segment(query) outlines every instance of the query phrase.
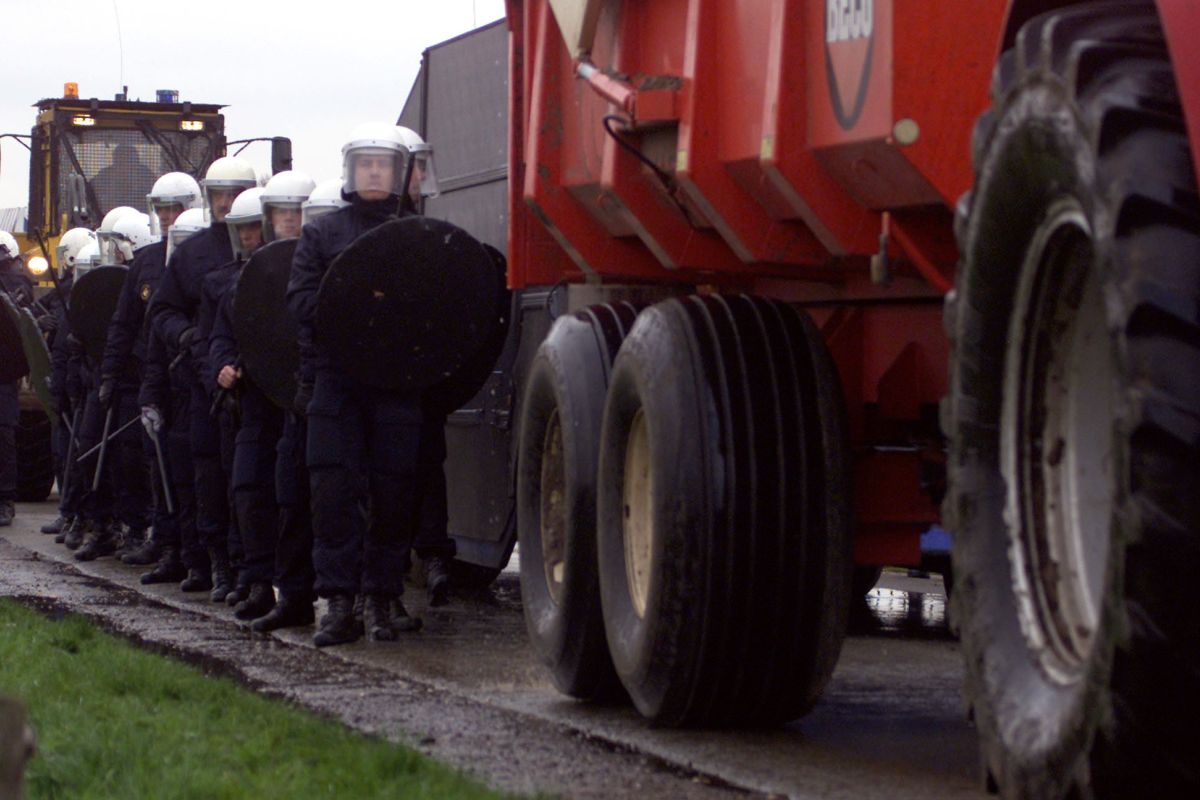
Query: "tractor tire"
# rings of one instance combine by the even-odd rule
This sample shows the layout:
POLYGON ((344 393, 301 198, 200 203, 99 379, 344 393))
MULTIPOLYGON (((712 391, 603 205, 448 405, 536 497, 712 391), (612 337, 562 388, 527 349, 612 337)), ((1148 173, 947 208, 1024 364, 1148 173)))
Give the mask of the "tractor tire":
POLYGON ((542 662, 549 668, 558 689, 569 696, 589 700, 611 699, 621 694, 608 652, 599 595, 596 548, 596 475, 601 424, 609 375, 614 357, 638 313, 630 304, 593 306, 557 320, 532 361, 527 381, 520 430, 517 493, 518 536, 520 545, 522 599, 528 635, 542 662))
POLYGON ((832 673, 845 634, 851 593, 850 483, 846 428, 839 381, 823 341, 807 316, 786 304, 750 297, 693 296, 666 301, 643 311, 615 361, 604 414, 598 487, 598 540, 601 594, 608 645, 617 673, 639 711, 655 723, 669 725, 770 725, 797 718, 812 708, 832 673))
POLYGON ((52 429, 51 420, 39 409, 25 409, 20 412, 20 418, 15 433, 17 456, 17 499, 22 502, 41 502, 47 500, 54 485, 55 475, 51 443, 52 429))
POLYGON ((882 575, 883 568, 878 566, 855 566, 852 575, 852 598, 857 600, 865 597, 875 587, 882 575))
POLYGON ((1200 610, 1189 592, 1200 567, 1200 206, 1186 128, 1154 4, 1096 1, 1048 13, 1027 22, 995 70, 992 108, 978 122, 973 143, 976 187, 960 204, 956 227, 962 260, 956 291, 947 300, 947 327, 953 344, 950 383, 942 421, 950 441, 949 491, 942 511, 947 529, 955 531, 953 611, 966 661, 965 692, 979 733, 988 782, 1007 797, 1200 796, 1200 745, 1192 727, 1200 714, 1200 610))

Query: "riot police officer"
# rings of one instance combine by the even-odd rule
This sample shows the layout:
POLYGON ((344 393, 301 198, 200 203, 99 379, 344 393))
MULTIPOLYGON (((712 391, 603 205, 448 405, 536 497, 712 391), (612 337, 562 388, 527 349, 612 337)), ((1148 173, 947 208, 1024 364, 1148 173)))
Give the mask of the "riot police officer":
POLYGON ((356 238, 390 219, 410 213, 404 207, 409 152, 394 125, 371 122, 357 127, 343 148, 343 194, 350 204, 304 226, 293 260, 287 300, 300 330, 301 372, 296 407, 308 414, 307 461, 311 479, 316 589, 330 604, 314 641, 319 647, 347 642, 360 638, 364 629, 354 613, 354 596, 364 594, 364 621, 371 639, 394 640, 398 629, 414 629, 420 626, 399 604, 413 536, 412 512, 419 436, 423 420, 419 397, 370 388, 349 377, 314 329, 318 287, 334 258, 356 238))
MULTIPOLYGON (((17 480, 16 428, 19 422, 18 386, 16 381, 0 382, 0 526, 10 526, 14 518, 17 480)), ((15 237, 6 231, 0 231, 0 289, 6 293, 19 305, 29 305, 33 299, 33 283, 26 270, 15 237)))
POLYGON ((228 547, 230 522, 228 499, 228 479, 221 462, 219 425, 210 414, 211 398, 202 381, 203 366, 207 360, 207 339, 197 334, 203 281, 206 275, 231 261, 233 253, 228 231, 222 223, 238 194, 257 185, 257 176, 251 164, 235 157, 222 157, 211 164, 202 183, 209 228, 190 237, 173 251, 166 273, 150 310, 151 324, 171 352, 183 352, 192 378, 192 400, 190 408, 191 446, 195 471, 196 521, 198 532, 208 548, 212 572, 210 581, 186 581, 180 586, 186 591, 212 590, 211 600, 222 603, 234 588, 228 547))

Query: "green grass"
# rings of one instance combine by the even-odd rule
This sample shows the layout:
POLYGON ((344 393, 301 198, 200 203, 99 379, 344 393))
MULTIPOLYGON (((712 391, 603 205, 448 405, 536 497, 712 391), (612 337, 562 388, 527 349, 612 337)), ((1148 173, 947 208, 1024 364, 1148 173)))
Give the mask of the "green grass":
POLYGON ((27 798, 351 798, 498 797, 471 780, 408 749, 359 734, 287 704, 263 698, 229 680, 205 676, 194 668, 140 650, 99 630, 82 617, 68 616, 54 622, 8 600, 0 600, 0 692, 23 700, 38 736, 38 751, 26 774, 27 798))

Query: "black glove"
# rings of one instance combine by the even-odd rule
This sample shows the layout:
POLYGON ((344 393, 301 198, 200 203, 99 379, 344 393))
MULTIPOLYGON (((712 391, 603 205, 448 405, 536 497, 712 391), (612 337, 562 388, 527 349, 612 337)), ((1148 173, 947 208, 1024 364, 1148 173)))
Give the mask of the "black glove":
POLYGON ((187 350, 192 342, 196 335, 196 330, 194 326, 185 329, 180 335, 178 341, 178 350, 187 350))
POLYGON ((111 377, 102 377, 98 390, 98 399, 101 406, 106 409, 110 407, 115 387, 115 379, 111 377))
POLYGON ((296 394, 293 401, 293 410, 302 417, 306 415, 308 407, 312 399, 313 395, 314 384, 312 380, 301 379, 298 384, 296 394))
POLYGON ((58 321, 57 317, 51 314, 45 314, 37 317, 37 323, 40 330, 44 333, 52 333, 58 328, 58 321))
POLYGON ((82 349, 83 343, 73 331, 67 335, 67 342, 70 347, 80 350, 82 349))

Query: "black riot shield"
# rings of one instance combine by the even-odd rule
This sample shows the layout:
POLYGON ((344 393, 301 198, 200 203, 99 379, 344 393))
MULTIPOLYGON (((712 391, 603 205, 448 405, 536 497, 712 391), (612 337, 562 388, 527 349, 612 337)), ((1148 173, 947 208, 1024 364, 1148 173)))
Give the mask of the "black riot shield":
POLYGON ((16 306, 6 293, 0 292, 1 297, 6 310, 0 314, 0 382, 9 382, 17 380, 29 373, 29 364, 25 354, 15 311, 16 306), (12 308, 14 312, 8 313, 7 308, 12 308))
POLYGON ((273 241, 258 250, 245 263, 238 279, 232 314, 233 326, 244 368, 247 374, 272 402, 284 409, 290 409, 296 392, 296 374, 300 363, 296 324, 287 307, 285 295, 297 239, 273 241))
POLYGON ((102 359, 109 325, 115 312, 121 291, 128 270, 126 266, 111 265, 96 268, 76 279, 71 291, 68 312, 68 319, 73 333, 83 342, 85 353, 98 369, 102 359))
POLYGON ((12 321, 18 330, 28 367, 31 387, 53 424, 57 424, 57 417, 52 410, 52 399, 47 383, 52 369, 50 352, 43 334, 30 310, 15 304, 5 295, 0 298, 4 307, 3 315, 12 321))
POLYGON ((463 230, 447 222, 423 217, 406 217, 387 222, 356 239, 334 260, 322 281, 317 301, 316 336, 319 345, 336 359, 347 375, 374 388, 411 392, 422 391, 453 376, 483 347, 496 321, 496 266, 481 244, 463 230))
POLYGON ((490 376, 503 350, 508 333, 511 301, 511 293, 507 288, 507 265, 505 256, 497 249, 484 243, 484 248, 493 260, 495 276, 495 305, 494 316, 490 324, 482 345, 455 373, 426 390, 424 397, 426 407, 437 412, 448 414, 463 406, 480 391, 490 376))

